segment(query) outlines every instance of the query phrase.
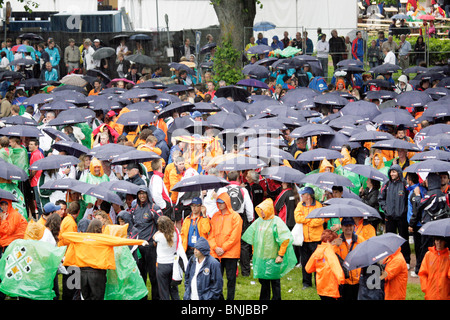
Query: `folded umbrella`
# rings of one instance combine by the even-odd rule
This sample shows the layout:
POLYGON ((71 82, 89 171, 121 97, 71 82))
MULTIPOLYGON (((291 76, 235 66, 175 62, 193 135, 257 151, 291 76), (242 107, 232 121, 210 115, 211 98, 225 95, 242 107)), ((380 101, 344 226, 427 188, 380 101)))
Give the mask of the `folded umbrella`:
POLYGON ((283 166, 273 166, 271 167, 266 167, 261 170, 261 175, 269 179, 281 182, 290 183, 299 183, 306 175, 298 170, 289 167, 283 166))
POLYGON ((69 155, 52 155, 38 160, 33 163, 29 168, 31 170, 44 170, 59 169, 65 167, 77 165, 80 161, 77 157, 69 155))
POLYGON ((346 170, 350 171, 354 173, 371 179, 372 180, 376 180, 382 182, 388 181, 388 177, 380 171, 375 168, 371 166, 367 166, 362 164, 348 164, 342 167, 342 168, 346 170))
POLYGON ((186 192, 199 191, 211 189, 215 189, 223 187, 229 185, 229 181, 222 178, 211 175, 197 175, 183 179, 174 185, 172 190, 178 192, 186 192))
POLYGON ((11 163, 7 162, 0 158, 0 178, 2 178, 6 180, 15 180, 24 181, 28 179, 29 179, 29 177, 27 173, 22 169, 11 163))
POLYGON ((382 260, 396 252, 397 250, 406 240, 397 234, 391 233, 386 233, 379 236, 376 236, 366 240, 354 248, 346 257, 344 261, 344 265, 348 270, 352 270, 369 266, 382 260))
POLYGON ((450 237, 450 218, 444 218, 446 219, 442 219, 428 222, 421 227, 418 231, 420 234, 424 235, 442 237, 450 237))

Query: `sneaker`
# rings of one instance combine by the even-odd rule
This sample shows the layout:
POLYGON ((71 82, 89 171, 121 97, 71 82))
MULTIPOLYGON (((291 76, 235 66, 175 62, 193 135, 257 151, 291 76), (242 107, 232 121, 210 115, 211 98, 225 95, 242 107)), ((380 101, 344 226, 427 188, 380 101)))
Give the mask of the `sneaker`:
POLYGON ((411 271, 410 274, 411 277, 416 278, 419 276, 414 272, 416 271, 411 271))
POLYGON ((407 269, 410 270, 410 264, 408 262, 407 267, 407 269))

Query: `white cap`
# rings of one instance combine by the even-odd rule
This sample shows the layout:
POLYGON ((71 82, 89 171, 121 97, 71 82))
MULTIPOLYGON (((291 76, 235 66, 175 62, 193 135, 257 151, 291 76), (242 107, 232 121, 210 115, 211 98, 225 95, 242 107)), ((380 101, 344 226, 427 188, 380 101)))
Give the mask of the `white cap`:
POLYGON ((92 42, 96 43, 94 42, 100 42, 100 40, 99 39, 96 39, 92 42))

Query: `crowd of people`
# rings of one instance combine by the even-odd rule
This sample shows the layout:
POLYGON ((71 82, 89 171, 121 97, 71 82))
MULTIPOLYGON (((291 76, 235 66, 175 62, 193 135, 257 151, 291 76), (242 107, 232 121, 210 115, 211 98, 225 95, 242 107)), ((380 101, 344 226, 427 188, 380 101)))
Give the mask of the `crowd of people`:
MULTIPOLYGON (((1 105, 0 154, 5 170, 1 175, 0 188, 12 194, 14 198, 3 197, 0 202, 0 246, 2 255, 17 239, 33 239, 68 247, 63 263, 67 270, 55 278, 55 300, 104 300, 108 269, 115 269, 113 246, 128 246, 144 283, 150 282, 151 292, 145 297, 154 300, 234 300, 236 296, 236 277, 252 277, 260 281, 260 300, 282 299, 281 278, 295 268, 301 268, 302 289, 315 287, 321 299, 361 300, 367 297, 366 268, 347 270, 342 262, 353 250, 366 241, 386 233, 397 233, 407 241, 379 264, 383 266, 381 300, 406 300, 408 277, 418 277, 426 299, 450 299, 450 265, 447 237, 420 235, 419 229, 431 220, 448 218, 449 171, 433 172, 424 176, 406 169, 419 161, 412 158, 433 150, 448 152, 449 144, 423 144, 428 135, 448 134, 448 115, 427 114, 439 102, 446 107, 448 88, 442 85, 450 74, 448 66, 442 67, 439 78, 423 77, 415 83, 404 73, 395 84, 392 71, 382 72, 373 80, 373 73, 338 70, 341 63, 369 63, 372 68, 387 63, 401 66, 402 72, 409 68, 406 58, 413 50, 402 35, 398 45, 391 36, 373 41, 365 60, 360 31, 351 45, 333 29, 330 41, 319 29, 316 45, 304 34, 297 33, 295 40, 273 38, 272 50, 293 46, 307 55, 317 52, 317 62, 327 67, 330 53, 336 71, 321 89, 310 86, 327 68, 315 69, 308 63, 284 69, 270 66, 284 58, 270 54, 245 54, 250 63, 267 67, 267 76, 245 87, 214 80, 212 70, 201 73, 195 63, 189 42, 185 42, 183 61, 188 69, 172 66, 171 85, 157 81, 165 75, 162 66, 151 70, 125 60, 123 52, 129 52, 124 41, 117 48, 119 78, 111 80, 101 76, 77 86, 60 84, 59 56, 51 39, 47 45, 39 45, 42 73, 25 75, 17 64, 14 68, 21 76, 3 81, 4 95, 1 105), (376 210, 382 218, 308 218, 309 214, 327 205, 328 199, 356 199, 376 210), (296 174, 308 177, 321 173, 331 173, 346 177, 346 165, 358 164, 376 170, 385 176, 383 181, 358 175, 352 176, 353 188, 337 184, 327 187, 294 179, 296 174), (359 133, 386 133, 385 140, 403 141, 419 149, 372 147, 376 139, 349 140, 359 133), (216 177, 223 185, 178 191, 177 187, 185 180, 203 176, 216 177), (302 155, 321 150, 338 151, 339 155, 303 160, 302 155), (81 269, 81 289, 69 286, 73 266, 81 269), (411 92, 426 95, 428 99, 413 96, 410 105, 400 104, 398 98, 411 92), (183 262, 182 277, 174 280, 175 256, 183 262), (47 82, 29 88, 24 80, 42 76, 47 82), (296 133, 309 126, 322 130, 325 125, 332 132, 296 133), (265 169, 291 170, 286 176, 265 174, 265 169), (122 237, 111 237, 115 226, 127 226, 122 237), (301 243, 294 242, 294 228, 302 226, 301 243), (31 237, 29 230, 38 224, 42 230, 41 235, 31 237), (398 115, 412 118, 410 122, 398 124, 393 119, 398 115), (376 116, 390 111, 388 120, 377 120, 376 116), (414 239, 415 265, 412 256, 409 237, 414 239), (24 179, 14 172, 13 168, 25 172, 24 179), (183 298, 178 291, 182 282, 185 288, 183 298), (347 114, 345 107, 357 106, 347 114), (38 166, 54 160, 53 165, 38 166), (74 183, 63 188, 57 184, 74 183), (146 156, 132 154, 146 151, 146 156), (59 156, 68 161, 56 162, 59 156)), ((89 39, 84 41, 82 51, 71 38, 63 56, 68 70, 102 70, 102 63, 92 60, 93 48, 89 39)), ((246 50, 266 43, 262 35, 252 39, 246 50)), ((2 54, 8 58, 12 42, 8 40, 2 54)), ((209 50, 205 61, 214 61, 214 50, 209 50)))

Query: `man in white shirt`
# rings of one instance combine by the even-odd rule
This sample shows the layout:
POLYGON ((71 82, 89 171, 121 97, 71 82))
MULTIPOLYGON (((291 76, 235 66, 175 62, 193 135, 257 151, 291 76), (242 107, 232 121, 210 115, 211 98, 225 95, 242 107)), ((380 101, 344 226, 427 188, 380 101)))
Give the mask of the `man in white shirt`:
POLYGON ((383 52, 385 56, 384 60, 384 64, 389 63, 395 65, 396 65, 396 58, 394 53, 386 47, 384 47, 383 50, 383 52))
POLYGON ((317 56, 322 65, 322 69, 324 73, 324 77, 327 78, 328 76, 328 60, 329 48, 329 44, 326 40, 326 34, 321 33, 320 40, 317 42, 316 47, 317 56))
POLYGON ((86 70, 96 69, 96 62, 93 58, 93 53, 94 55, 95 51, 92 47, 92 43, 90 39, 89 38, 84 41, 84 49, 82 55, 83 61, 83 65, 85 69, 86 70))
POLYGON ((154 203, 160 207, 164 215, 170 215, 172 211, 172 202, 167 189, 164 183, 163 178, 164 176, 162 172, 162 159, 156 159, 151 161, 151 167, 153 171, 149 184, 151 193, 154 203))

